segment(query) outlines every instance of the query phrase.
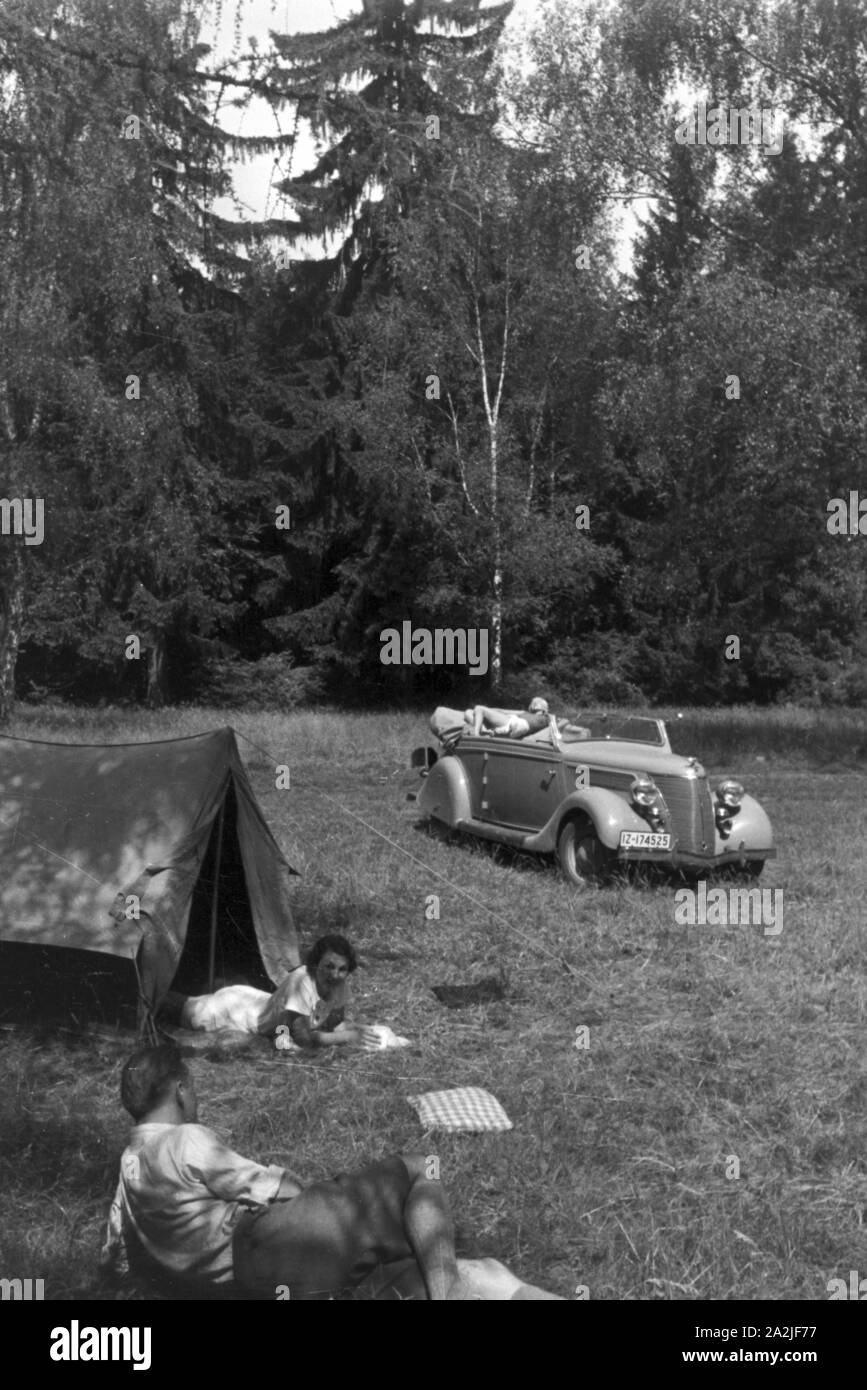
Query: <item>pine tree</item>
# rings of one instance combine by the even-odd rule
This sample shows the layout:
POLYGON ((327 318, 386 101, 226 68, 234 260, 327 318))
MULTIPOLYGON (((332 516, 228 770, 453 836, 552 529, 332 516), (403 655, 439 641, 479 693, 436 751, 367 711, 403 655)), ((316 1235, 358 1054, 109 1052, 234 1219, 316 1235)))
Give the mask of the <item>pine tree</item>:
POLYGON ((672 144, 666 196, 650 209, 634 249, 636 287, 646 308, 665 310, 677 295, 684 280, 696 267, 707 240, 709 228, 705 214, 705 206, 711 171, 707 164, 702 170, 691 147, 672 144))
POLYGON ((5 271, 0 291, 0 424, 5 445, 0 483, 9 497, 42 497, 46 508, 45 544, 25 549, 20 538, 0 537, 0 713, 10 707, 19 648, 26 641, 50 667, 52 652, 77 676, 88 671, 108 689, 122 680, 124 639, 136 623, 146 623, 154 639, 185 626, 206 625, 231 604, 214 542, 225 531, 223 487, 207 474, 203 457, 217 448, 201 409, 213 388, 203 371, 214 355, 209 346, 237 313, 231 294, 214 283, 214 266, 232 255, 231 245, 208 215, 205 198, 226 188, 223 133, 208 119, 203 79, 196 73, 195 14, 182 0, 118 8, 107 0, 78 0, 59 11, 49 0, 20 0, 0 16, 0 253, 5 271), (139 585, 151 593, 148 607, 138 606, 139 585))
MULTIPOLYGON (((299 225, 294 238, 338 239, 338 248, 326 258, 341 289, 339 305, 344 313, 387 252, 392 219, 408 215, 415 192, 425 186, 442 157, 442 144, 474 122, 474 110, 504 24, 513 7, 513 0, 483 10, 478 0, 365 0, 362 12, 321 33, 275 37, 280 62, 267 76, 276 88, 285 83, 288 97, 325 147, 310 169, 286 178, 278 187, 298 211, 299 225)), ((298 140, 294 133, 285 144, 291 153, 298 140)))
POLYGON ((396 534, 405 558, 413 523, 382 514, 389 489, 359 466, 361 440, 345 429, 346 408, 357 392, 357 327, 369 301, 397 293, 397 250, 401 231, 425 192, 461 148, 483 133, 491 115, 484 84, 511 3, 483 9, 476 1, 368 0, 362 13, 323 33, 276 38, 280 59, 263 74, 271 89, 283 87, 296 116, 296 131, 284 140, 250 141, 249 149, 281 147, 294 154, 301 122, 308 121, 324 147, 310 169, 286 178, 279 186, 297 213, 297 224, 270 222, 253 228, 261 236, 283 232, 290 247, 302 239, 323 245, 320 260, 294 261, 289 270, 263 271, 267 297, 256 296, 257 312, 283 345, 283 422, 293 439, 285 486, 300 520, 272 556, 285 558, 283 586, 276 563, 273 581, 259 590, 274 607, 290 608, 266 620, 270 630, 304 662, 343 665, 352 655, 347 642, 377 589, 396 534))

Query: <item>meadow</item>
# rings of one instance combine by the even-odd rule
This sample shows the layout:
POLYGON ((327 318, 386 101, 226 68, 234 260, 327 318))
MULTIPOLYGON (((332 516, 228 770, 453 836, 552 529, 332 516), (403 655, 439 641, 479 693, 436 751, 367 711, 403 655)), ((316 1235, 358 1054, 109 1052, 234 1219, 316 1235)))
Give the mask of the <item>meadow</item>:
MULTIPOLYGON (((775 938, 754 927, 677 927, 674 920, 674 883, 619 879, 610 886, 577 890, 550 863, 431 832, 405 795, 419 785, 408 752, 428 737, 422 714, 246 714, 225 710, 128 711, 26 708, 18 710, 6 733, 68 741, 118 741, 190 734, 229 723, 236 728, 249 775, 278 842, 298 872, 294 917, 303 947, 324 929, 344 930, 359 948, 362 967, 354 978, 354 1013, 410 1037, 412 1048, 380 1054, 287 1056, 256 1040, 241 1054, 208 1053, 194 1061, 202 1117, 238 1150, 315 1180, 390 1151, 411 1148, 438 1157, 456 1216, 459 1254, 493 1254, 530 1279, 570 1298, 583 1288, 592 1300, 827 1299, 827 1281, 867 1267, 864 1032, 867 1010, 865 958, 867 721, 859 711, 755 710, 684 711, 671 725, 676 751, 697 754, 711 771, 737 774, 769 810, 779 851, 759 882, 784 891, 785 929, 775 938), (508 1134, 424 1135, 407 1095, 459 1085, 483 1085, 498 1097, 515 1126, 508 1134), (501 1000, 449 1010, 432 993, 433 986, 495 975, 504 988, 501 1000), (274 788, 274 764, 290 764, 291 792, 274 788), (430 896, 439 898, 439 920, 425 915, 430 896), (589 1028, 589 1047, 575 1046, 580 1026, 589 1028)), ((97 1254, 128 1124, 118 1102, 118 1079, 130 1039, 52 1034, 35 1024, 0 1032, 0 1275, 45 1279, 48 1299, 106 1299, 117 1295, 98 1273, 97 1254)))

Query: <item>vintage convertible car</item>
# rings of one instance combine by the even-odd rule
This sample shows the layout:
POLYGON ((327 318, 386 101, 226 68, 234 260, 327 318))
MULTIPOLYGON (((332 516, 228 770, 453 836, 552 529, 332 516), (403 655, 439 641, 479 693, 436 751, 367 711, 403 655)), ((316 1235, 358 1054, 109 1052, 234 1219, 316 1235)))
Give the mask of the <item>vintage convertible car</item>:
POLYGON ((530 852, 555 853, 566 875, 575 883, 606 879, 617 864, 633 861, 651 862, 699 876, 727 865, 735 866, 749 876, 759 876, 766 860, 775 856, 771 823, 761 806, 734 778, 722 778, 713 786, 697 758, 673 754, 663 720, 602 714, 580 715, 580 727, 551 718, 547 729, 520 739, 473 734, 467 729, 449 731, 439 755, 431 748, 416 750, 412 762, 422 765, 423 787, 415 799, 422 812, 448 827, 530 852))

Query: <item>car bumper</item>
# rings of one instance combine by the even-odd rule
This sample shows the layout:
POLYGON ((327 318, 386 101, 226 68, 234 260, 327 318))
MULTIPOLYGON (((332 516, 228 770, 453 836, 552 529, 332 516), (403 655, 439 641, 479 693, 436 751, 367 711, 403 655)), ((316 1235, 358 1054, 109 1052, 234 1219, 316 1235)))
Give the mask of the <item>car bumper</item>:
POLYGON ((617 860, 624 862, 653 862, 679 869, 714 869, 730 865, 745 866, 748 862, 769 860, 776 857, 776 848, 748 846, 742 844, 734 848, 712 855, 683 851, 676 848, 669 850, 652 850, 637 848, 616 850, 617 860))

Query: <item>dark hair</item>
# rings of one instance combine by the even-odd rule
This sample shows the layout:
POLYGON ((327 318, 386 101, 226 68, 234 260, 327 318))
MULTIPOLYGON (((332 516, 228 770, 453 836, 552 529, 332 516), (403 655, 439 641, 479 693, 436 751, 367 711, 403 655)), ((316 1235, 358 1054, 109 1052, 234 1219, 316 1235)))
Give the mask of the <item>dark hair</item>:
POLYGON ((180 1051, 175 1044, 160 1044, 139 1049, 128 1058, 121 1076, 121 1102, 136 1122, 149 1112, 162 1098, 173 1083, 187 1079, 188 1072, 180 1051))
POLYGON ((330 950, 346 959, 350 975, 357 969, 358 964, 355 952, 347 938, 339 934, 327 934, 318 938, 311 947, 307 955, 305 964, 309 970, 314 970, 325 954, 330 950))

